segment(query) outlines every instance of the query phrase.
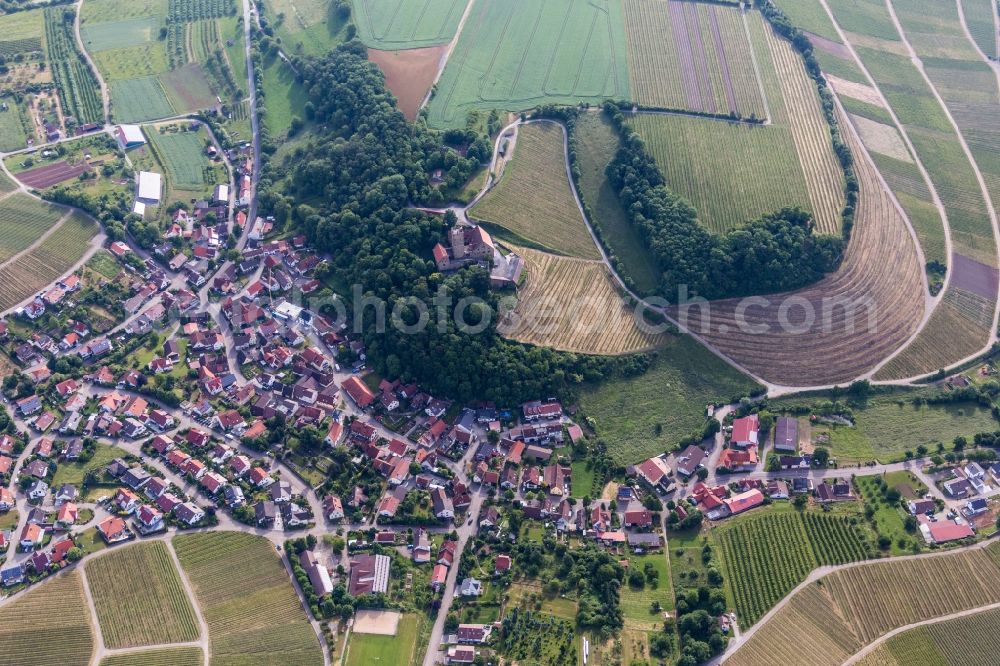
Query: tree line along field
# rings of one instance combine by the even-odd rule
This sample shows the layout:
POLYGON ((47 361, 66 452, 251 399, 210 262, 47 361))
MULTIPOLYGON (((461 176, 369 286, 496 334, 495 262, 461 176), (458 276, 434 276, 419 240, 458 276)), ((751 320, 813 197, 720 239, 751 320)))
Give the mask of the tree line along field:
POLYGON ((14 193, 0 201, 0 263, 5 262, 34 243, 63 217, 65 211, 21 193, 14 193))
POLYGON ((176 536, 173 545, 194 589, 197 602, 209 627, 210 650, 214 664, 281 664, 285 666, 317 666, 323 663, 322 649, 283 567, 270 542, 263 538, 240 532, 214 532, 176 536))
MULTIPOLYGON (((467 0, 355 0, 353 14, 361 40, 369 47, 387 50, 410 49, 446 43, 453 37, 467 4, 467 0)), ((302 4, 318 4, 314 0, 302 4)))
POLYGON ((468 212, 473 218, 501 226, 535 246, 555 252, 587 259, 600 259, 600 253, 591 237, 574 199, 566 169, 566 162, 563 127, 555 122, 531 122, 518 127, 513 157, 507 164, 499 183, 468 212))
POLYGON ((676 0, 626 0, 623 4, 629 59, 631 87, 635 101, 642 106, 688 110, 705 113, 747 118, 763 119, 768 116, 768 104, 755 69, 754 55, 742 13, 737 7, 676 0))
POLYGON ((612 0, 596 0, 586 4, 563 0, 540 3, 533 0, 476 0, 428 107, 428 121, 435 127, 464 127, 468 110, 498 108, 511 111, 530 109, 545 103, 601 103, 606 99, 628 99, 630 95, 627 57, 620 3, 612 0))
POLYGON ((504 336, 527 344, 589 354, 616 355, 652 349, 663 343, 663 336, 645 332, 639 328, 632 310, 617 288, 608 269, 602 262, 560 256, 515 246, 515 251, 525 259, 526 284, 518 291, 516 309, 498 322, 498 328, 504 336))
POLYGON ((746 628, 753 624, 819 566, 844 564, 869 558, 872 554, 871 533, 856 511, 848 515, 789 509, 782 512, 769 511, 729 521, 713 530, 714 539, 720 544, 727 582, 741 627, 746 628))
POLYGON ((995 663, 997 653, 1000 649, 1000 639, 995 628, 1000 625, 1000 610, 994 609, 958 619, 948 620, 909 630, 890 638, 857 662, 861 666, 988 666, 995 663))
POLYGON ((1000 572, 996 560, 998 546, 994 543, 985 548, 979 546, 926 556, 899 558, 853 566, 835 571, 799 590, 726 661, 732 666, 762 666, 777 663, 794 663, 806 666, 833 666, 844 662, 867 645, 896 628, 1000 601, 1000 592, 993 583, 1000 572))
POLYGON ((202 650, 198 647, 181 647, 177 648, 157 648, 119 655, 107 656, 100 661, 99 666, 202 666, 204 662, 202 650))
POLYGON ((67 20, 67 11, 71 14, 76 10, 68 10, 62 7, 45 8, 44 17, 46 54, 49 67, 60 92, 61 102, 65 113, 74 117, 81 123, 100 122, 104 116, 97 78, 76 47, 72 20, 67 20))
POLYGON ((30 296, 66 273, 85 255, 91 241, 98 232, 98 225, 88 216, 75 211, 65 219, 58 228, 38 246, 0 268, 0 310, 8 309, 30 296))
POLYGON ((706 419, 705 406, 710 403, 730 402, 761 390, 760 386, 713 354, 689 336, 669 337, 657 352, 650 368, 640 376, 611 378, 599 384, 586 386, 581 389, 579 403, 581 418, 593 418, 597 436, 607 443, 608 452, 618 463, 624 465, 637 463, 651 456, 675 449, 683 438, 703 431, 706 419))
POLYGON ((0 644, 4 648, 0 653, 0 666, 22 666, 27 663, 57 663, 69 666, 85 666, 89 663, 94 646, 89 620, 90 612, 87 606, 79 572, 69 570, 30 590, 4 608, 4 620, 0 625, 0 644))
POLYGON ((200 632, 195 614, 166 545, 161 542, 148 542, 117 549, 86 564, 86 576, 105 644, 108 648, 127 648, 159 644, 197 641, 200 632))
POLYGON ((849 123, 841 118, 842 136, 853 154, 859 189, 854 229, 839 270, 813 285, 791 293, 769 296, 767 306, 749 308, 738 317, 739 298, 713 302, 708 322, 693 309, 688 322, 689 329, 756 376, 784 386, 824 385, 848 382, 872 369, 907 341, 923 317, 925 292, 921 277, 924 270, 906 223, 880 182, 849 123), (787 318, 794 326, 781 327, 778 310, 787 295, 806 299, 816 317, 808 327, 800 315, 787 318), (854 304, 854 308, 830 308, 828 298, 854 304), (752 331, 767 331, 765 336, 752 331))

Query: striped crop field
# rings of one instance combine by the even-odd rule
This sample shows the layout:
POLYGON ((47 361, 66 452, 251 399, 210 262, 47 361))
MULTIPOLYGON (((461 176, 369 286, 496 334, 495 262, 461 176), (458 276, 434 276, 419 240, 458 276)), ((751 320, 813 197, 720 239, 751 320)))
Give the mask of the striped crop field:
POLYGON ((202 666, 204 659, 201 647, 180 647, 178 648, 157 648, 129 653, 110 656, 103 658, 98 666, 202 666))
POLYGON ((997 29, 994 17, 998 10, 994 0, 961 0, 961 7, 971 35, 984 54, 995 58, 1000 56, 1000 45, 998 41, 997 29))
POLYGON ((65 213, 60 209, 19 192, 0 200, 0 262, 4 262, 33 244, 47 231, 55 225, 65 213))
POLYGON ((623 5, 628 47, 631 85, 635 99, 642 106, 692 111, 746 118, 765 118, 768 106, 755 69, 754 56, 741 10, 735 7, 674 0, 625 0, 623 5))
POLYGON ((910 630, 892 637, 857 663, 861 666, 991 666, 996 663, 1000 644, 1000 634, 995 630, 1000 624, 1000 609, 992 609, 968 616, 936 623, 910 630))
POLYGON ((195 614, 166 545, 161 542, 141 543, 115 550, 86 564, 86 574, 105 645, 110 648, 127 648, 159 644, 196 641, 200 633, 195 614))
POLYGON ((896 628, 1000 601, 1000 592, 994 584, 1000 571, 992 554, 996 553, 997 543, 987 549, 977 548, 924 557, 873 562, 836 571, 801 589, 726 661, 731 666, 763 666, 778 663, 793 663, 805 666, 833 666, 844 662, 864 647, 896 628))
POLYGON ((468 113, 471 109, 522 111, 547 103, 561 104, 600 103, 607 99, 630 99, 626 41, 620 0, 592 0, 585 2, 570 0, 477 0, 473 5, 455 48, 450 57, 428 107, 428 121, 434 128, 464 127, 468 113))
POLYGON ((269 540, 240 532, 212 532, 175 536, 173 543, 183 568, 188 575, 209 628, 210 647, 213 664, 225 665, 264 664, 278 666, 318 666, 323 664, 322 649, 294 590, 288 575, 269 540))
POLYGON ((602 262, 559 256, 528 249, 517 249, 526 261, 527 282, 518 293, 518 304, 513 313, 499 322, 498 327, 505 336, 525 343, 580 353, 611 355, 650 349, 662 344, 663 336, 643 332, 639 329, 631 308, 618 291, 609 270, 602 262))
POLYGON ((854 229, 840 268, 818 283, 790 294, 808 301, 816 318, 806 326, 800 315, 791 328, 779 325, 779 311, 785 297, 769 297, 769 305, 737 314, 739 299, 713 302, 710 322, 701 322, 695 310, 688 325, 705 340, 758 377, 789 387, 847 382, 873 368, 907 341, 924 315, 923 267, 905 221, 878 179, 875 169, 861 148, 851 125, 841 118, 844 139, 852 151, 860 187, 854 229), (754 335, 746 326, 763 326, 768 335, 754 335), (830 302, 851 303, 851 307, 829 309, 830 302), (894 266, 894 271, 886 271, 884 266, 894 266))
POLYGON ((819 566, 843 564, 868 558, 872 550, 868 534, 858 517, 810 512, 791 512, 777 513, 769 511, 736 519, 718 527, 713 533, 721 547, 727 582, 731 590, 741 627, 749 627, 819 566))
POLYGON ((89 663, 94 644, 90 626, 90 612, 87 606, 80 576, 76 571, 64 573, 34 589, 28 591, 20 598, 7 605, 4 610, 4 620, 0 625, 0 666, 24 666, 28 664, 56 663, 69 666, 84 666, 89 663))
POLYGON ((60 227, 34 249, 20 256, 0 269, 0 311, 10 308, 65 274, 86 252, 90 242, 97 233, 99 227, 92 219, 80 213, 74 213, 63 221, 60 227))
MULTIPOLYGON (((452 39, 467 4, 466 0, 355 0, 354 5, 354 15, 361 40, 369 47, 389 50, 410 49, 446 43, 452 39)), ((325 10, 324 3, 313 0, 297 0, 296 4, 313 5, 325 10)))
POLYGON ((530 244, 546 250, 587 259, 599 259, 600 255, 574 199, 566 169, 563 127, 551 122, 539 122, 518 126, 513 158, 506 167, 500 181, 469 213, 475 219, 498 225, 526 240, 520 244, 530 244))

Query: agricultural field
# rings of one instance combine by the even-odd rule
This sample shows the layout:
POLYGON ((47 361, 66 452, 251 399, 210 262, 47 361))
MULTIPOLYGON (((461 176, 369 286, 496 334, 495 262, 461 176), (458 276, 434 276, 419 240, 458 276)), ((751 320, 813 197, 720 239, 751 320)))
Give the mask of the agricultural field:
POLYGON ((399 51, 389 51, 368 49, 368 59, 378 65, 385 75, 387 88, 396 96, 398 107, 410 121, 415 120, 425 97, 432 86, 437 73, 439 62, 445 51, 445 46, 429 47, 399 51))
MULTIPOLYGON (((273 0, 265 6, 265 11, 277 36, 281 39, 283 48, 287 54, 322 55, 337 44, 347 40, 347 27, 350 22, 350 16, 345 16, 337 11, 337 3, 324 0, 273 0), (281 19, 276 18, 281 14, 285 16, 281 19)), ((360 9, 355 2, 355 9, 352 13, 357 21, 361 21, 360 9)), ((387 3, 378 3, 381 7, 387 3)))
POLYGON ((0 200, 0 263, 5 262, 32 245, 47 231, 53 227, 65 214, 64 210, 21 193, 15 193, 0 200))
POLYGON ((85 0, 81 16, 84 25, 89 23, 94 24, 114 21, 127 20, 151 16, 166 16, 168 0, 131 0, 127 3, 122 3, 118 0, 85 0))
POLYGON ((594 418, 597 436, 607 443, 610 455, 620 464, 631 464, 676 448, 681 440, 690 435, 701 432, 705 423, 705 406, 710 403, 732 402, 761 389, 754 382, 725 363, 688 336, 679 336, 669 340, 658 352, 650 368, 643 374, 635 377, 610 379, 598 385, 583 387, 579 403, 582 418, 594 418))
POLYGON ((602 114, 585 114, 577 119, 571 140, 574 146, 580 171, 580 196, 591 212, 591 221, 600 229, 603 240, 619 262, 616 271, 633 282, 638 293, 643 294, 654 293, 658 284, 658 272, 638 233, 629 221, 621 204, 606 175, 606 169, 618 149, 619 139, 616 131, 602 114))
POLYGON ((162 541, 137 544, 115 550, 87 564, 86 574, 105 645, 110 648, 127 648, 166 643, 197 641, 200 633, 195 614, 166 545, 162 541))
POLYGON ((628 48, 631 86, 634 99, 642 106, 744 118, 763 119, 769 116, 768 105, 756 69, 757 65, 742 11, 736 7, 676 0, 626 0, 623 4, 628 48))
POLYGON ((834 384, 849 381, 875 366, 908 340, 923 315, 924 288, 921 276, 924 271, 905 221, 880 183, 874 167, 859 147, 859 141, 848 122, 840 122, 845 140, 853 152, 860 190, 852 236, 839 270, 815 284, 790 294, 809 302, 815 317, 810 324, 797 306, 788 316, 789 326, 780 326, 778 311, 785 298, 769 296, 768 304, 751 308, 736 316, 740 300, 714 301, 708 322, 693 308, 688 325, 691 330, 757 376, 787 386, 834 384), (883 269, 886 265, 895 266, 892 272, 883 269), (842 306, 830 307, 836 301, 842 306))
POLYGON ((119 122, 134 122, 164 117, 173 115, 174 110, 167 98, 162 85, 158 78, 153 76, 147 76, 136 78, 111 82, 109 86, 110 92, 113 118, 119 122))
POLYGON ((91 53, 112 49, 132 47, 156 41, 162 20, 157 16, 142 16, 134 18, 97 23, 87 22, 81 26, 81 34, 86 50, 91 53))
POLYGON ((175 190, 190 192, 195 196, 208 193, 216 184, 227 180, 224 168, 212 166, 206 155, 205 148, 208 140, 206 131, 200 127, 195 131, 183 130, 178 132, 176 125, 166 128, 156 128, 148 133, 151 145, 156 154, 157 159, 163 166, 173 197, 177 196, 175 190))
POLYGON ((777 663, 794 663, 806 666, 831 666, 842 663, 865 646, 895 628, 1000 601, 1000 594, 993 583, 1000 570, 994 558, 996 543, 988 548, 973 548, 911 559, 894 559, 855 566, 829 574, 798 592, 726 661, 732 666, 762 666, 777 663))
POLYGON ((202 666, 204 659, 201 649, 197 647, 182 647, 178 648, 166 648, 154 649, 106 657, 100 661, 99 666, 202 666))
POLYGON ((786 504, 728 521, 713 529, 713 535, 720 548, 728 585, 741 627, 749 627, 807 577, 812 570, 820 566, 843 564, 869 558, 872 553, 871 533, 860 516, 856 506, 837 507, 837 514, 818 511, 799 511, 786 504))
POLYGON ((175 536, 173 544, 181 563, 193 586, 197 601, 209 626, 210 648, 214 663, 229 664, 279 664, 286 666, 316 666, 323 663, 321 647, 273 547, 266 539, 240 532, 213 532, 175 536))
POLYGON ((621 586, 620 603, 625 620, 626 627, 633 629, 654 631, 662 627, 662 612, 652 613, 651 606, 656 601, 665 612, 671 610, 674 606, 673 592, 666 553, 661 551, 640 555, 632 555, 628 557, 629 569, 644 572, 647 564, 651 565, 657 574, 654 582, 647 579, 642 588, 634 588, 627 581, 621 586))
POLYGON ((73 213, 62 222, 61 226, 37 247, 0 268, 0 311, 10 308, 65 274, 79 261, 89 248, 89 244, 98 231, 98 225, 90 218, 80 213, 73 213))
POLYGON ((944 265, 948 264, 944 227, 940 213, 932 202, 929 187, 913 161, 898 160, 888 156, 872 152, 872 157, 879 171, 903 208, 914 228, 927 261, 938 261, 944 265))
MULTIPOLYGON (((361 40, 369 47, 388 50, 408 49, 442 44, 450 41, 454 35, 467 4, 466 0, 423 0, 416 2, 405 0, 355 0, 353 14, 361 40)), ((313 0, 304 4, 320 4, 313 0)))
POLYGON ((22 666, 27 663, 57 663, 69 666, 87 666, 95 646, 90 627, 90 612, 87 606, 79 572, 71 571, 60 574, 55 578, 26 593, 6 606, 4 613, 5 620, 0 626, 0 643, 4 648, 0 655, 0 663, 4 666, 22 666), (25 660, 25 655, 31 655, 29 660, 25 660))
POLYGON ((0 15, 0 55, 6 59, 17 55, 23 56, 42 51, 42 39, 44 32, 44 26, 43 9, 0 15))
POLYGON ((48 66, 51 70, 60 93, 61 102, 65 113, 74 117, 81 123, 100 122, 104 116, 98 80, 78 50, 73 33, 73 22, 65 20, 65 7, 53 7, 44 9, 45 44, 48 66))
POLYGON ((1000 624, 1000 610, 993 609, 958 619, 947 620, 904 632, 894 636, 857 662, 860 666, 989 666, 995 663, 1000 644, 995 628, 1000 624))
POLYGON ((995 20, 995 16, 998 10, 993 0, 961 0, 961 6, 969 31, 980 50, 989 57, 1000 57, 1000 45, 995 20))
POLYGON ((548 251, 586 259, 600 259, 600 254, 588 230, 574 199, 566 168, 564 141, 564 130, 560 125, 549 122, 537 122, 518 127, 513 157, 506 167, 500 181, 469 213, 473 218, 500 226, 516 235, 512 240, 548 251))
POLYGON ((541 3, 531 0, 478 0, 474 5, 429 105, 429 123, 436 127, 463 127, 469 110, 476 108, 520 111, 546 103, 601 103, 606 99, 626 99, 630 97, 625 34, 620 2, 600 0, 584 4, 563 0, 541 3))
POLYGON ((303 118, 302 109, 308 99, 308 94, 302 85, 297 81, 289 65, 276 56, 262 58, 263 67, 260 74, 263 88, 266 94, 266 114, 261 118, 273 137, 286 135, 295 117, 303 118))
POLYGON ((6 110, 0 110, 0 151, 4 152, 21 149, 26 146, 28 135, 25 126, 24 118, 20 109, 20 105, 11 97, 1 97, 0 102, 7 106, 6 110))
POLYGON ((621 294, 608 269, 602 262, 560 256, 515 246, 515 251, 525 259, 527 278, 517 297, 517 307, 498 323, 499 330, 507 337, 524 343, 589 354, 615 355, 656 348, 663 342, 664 336, 642 330, 632 309, 621 294))
POLYGON ((405 664, 414 663, 418 649, 417 640, 420 633, 419 626, 426 621, 421 615, 410 613, 400 617, 397 634, 392 636, 352 633, 348 645, 345 666, 367 666, 371 664, 405 664))
POLYGON ((830 41, 840 43, 840 39, 834 26, 819 0, 776 0, 775 5, 789 18, 793 25, 809 33, 809 36, 817 36, 830 41))

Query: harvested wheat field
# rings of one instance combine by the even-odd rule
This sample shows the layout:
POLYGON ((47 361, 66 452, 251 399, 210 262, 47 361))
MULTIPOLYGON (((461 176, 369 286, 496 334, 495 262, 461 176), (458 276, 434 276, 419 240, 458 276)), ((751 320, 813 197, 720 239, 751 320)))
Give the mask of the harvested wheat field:
POLYGON ((498 327, 505 336, 521 342, 568 351, 592 354, 613 355, 651 349, 663 343, 663 336, 645 333, 639 329, 632 309, 616 289, 610 272, 602 262, 564 257, 528 249, 517 249, 527 263, 527 282, 518 295, 518 304, 515 310, 504 318, 498 327))
POLYGON ((564 140, 564 129, 560 124, 545 121, 528 123, 518 127, 513 158, 505 169, 500 181, 468 214, 473 218, 498 225, 524 239, 520 244, 527 244, 558 253, 588 259, 599 259, 600 255, 575 201, 567 173, 564 140))
POLYGON ((377 65, 384 73, 387 87, 396 96, 398 107, 409 121, 415 120, 425 97, 433 84, 441 59, 447 48, 446 45, 393 51, 368 49, 368 59, 377 65))
POLYGON ((798 664, 802 666, 835 666, 843 663, 866 646, 894 629, 937 617, 1000 602, 1000 592, 993 583, 1000 572, 995 559, 997 543, 987 549, 979 548, 910 559, 897 559, 854 566, 829 574, 794 593, 783 607, 763 623, 751 637, 724 662, 730 666, 769 666, 773 664, 798 664))
POLYGON ((695 309, 688 325, 693 332, 757 376, 778 385, 795 386, 825 385, 844 382, 864 374, 905 343, 915 330, 924 313, 923 271, 912 236, 903 218, 878 180, 876 171, 850 125, 841 120, 842 131, 853 152, 860 190, 853 234, 840 269, 817 284, 795 292, 767 296, 767 305, 753 305, 742 314, 743 328, 738 325, 739 299, 712 302, 711 319, 704 328, 695 309), (849 308, 837 306, 838 301, 855 304, 852 330, 849 308), (809 326, 803 316, 805 303, 815 315, 809 326), (783 328, 779 323, 783 318, 793 326, 783 328), (751 330, 765 330, 762 335, 751 330))

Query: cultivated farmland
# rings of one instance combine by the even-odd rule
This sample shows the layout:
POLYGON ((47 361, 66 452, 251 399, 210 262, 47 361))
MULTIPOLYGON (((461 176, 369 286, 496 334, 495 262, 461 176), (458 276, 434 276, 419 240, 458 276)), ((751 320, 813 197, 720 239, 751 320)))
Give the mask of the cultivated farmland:
POLYGON ((961 0, 961 7, 971 35, 981 50, 988 56, 996 57, 1000 55, 1000 48, 994 16, 998 10, 993 0, 961 0))
POLYGON ((532 108, 544 103, 602 103, 606 98, 625 99, 629 97, 628 67, 620 3, 608 0, 580 3, 562 0, 541 3, 534 0, 478 0, 474 5, 429 106, 429 121, 436 127, 463 127, 468 111, 475 108, 517 111, 532 108))
POLYGON ((195 614, 166 545, 161 542, 137 544, 116 550, 87 564, 86 574, 105 645, 110 648, 122 648, 167 643, 196 641, 200 634, 195 614))
POLYGON ((415 120, 422 102, 434 81, 440 60, 446 48, 444 45, 400 51, 385 51, 373 49, 368 49, 368 58, 382 70, 386 78, 386 87, 397 97, 397 104, 408 120, 415 120))
POLYGON ((162 164, 166 172, 166 176, 172 188, 193 191, 204 189, 206 185, 214 185, 214 179, 205 176, 212 176, 211 167, 205 155, 205 146, 206 136, 204 131, 182 131, 162 132, 155 130, 148 133, 158 159, 162 164))
POLYGON ((169 648, 153 649, 126 654, 106 657, 100 661, 99 666, 202 666, 204 659, 201 649, 197 647, 182 647, 180 648, 169 648))
POLYGON ((81 27, 81 34, 87 51, 91 53, 111 49, 131 47, 154 41, 158 38, 158 32, 161 21, 158 16, 143 16, 134 18, 98 23, 87 23, 81 27))
POLYGON ((62 574, 27 593, 4 608, 4 622, 0 623, 0 660, 1 666, 23 666, 29 663, 57 663, 69 666, 84 666, 89 663, 94 644, 90 629, 90 613, 85 600, 81 579, 76 570, 62 574))
POLYGON ((825 514, 821 512, 798 512, 783 506, 780 513, 770 510, 730 521, 715 529, 714 535, 720 545, 728 583, 741 626, 749 627, 819 566, 841 564, 866 559, 870 553, 869 533, 857 515, 825 514))
POLYGON ((31 11, 23 11, 5 15, 0 15, 0 56, 7 58, 17 55, 38 52, 42 50, 43 22, 43 10, 39 9, 31 11))
POLYGON ((627 35, 632 90, 636 101, 643 106, 688 110, 712 114, 762 119, 768 115, 767 104, 755 67, 754 55, 742 13, 738 8, 675 0, 626 0, 623 5, 627 35))
MULTIPOLYGON (((320 0, 273 0, 264 7, 276 33, 281 38, 285 52, 312 55, 323 55, 338 43, 345 41, 350 17, 345 17, 338 11, 337 3, 320 0), (285 14, 282 20, 275 20, 279 14, 285 14)), ((359 3, 353 3, 353 16, 356 22, 363 22, 359 3)), ((383 6, 387 4, 381 2, 377 5, 383 6)))
POLYGON ((762 666, 777 663, 794 663, 806 666, 830 666, 840 664, 867 644, 897 627, 1000 601, 1000 594, 993 583, 1000 571, 987 549, 978 548, 945 554, 911 559, 898 559, 861 565, 834 572, 800 590, 739 649, 725 662, 731 666, 762 666))
POLYGON ((586 386, 581 391, 579 403, 582 417, 594 418, 598 437, 607 442, 609 454, 621 465, 636 463, 675 448, 682 439, 702 431, 705 424, 705 404, 731 402, 761 389, 757 384, 725 363, 688 336, 679 336, 668 340, 658 352, 647 372, 634 377, 609 379, 597 385, 586 386))
POLYGON ((949 620, 914 629, 892 637, 878 648, 858 662, 862 666, 989 666, 995 663, 997 653, 1000 648, 996 627, 1000 625, 1000 610, 994 609, 958 619, 949 620))
POLYGON ((738 301, 714 301, 707 323, 694 308, 687 326, 759 377, 781 384, 794 386, 847 382, 875 366, 909 339, 923 315, 923 266, 918 262, 916 248, 903 219, 878 180, 877 175, 849 124, 841 121, 844 138, 853 152, 860 190, 853 233, 842 264, 836 272, 812 286, 790 294, 810 302, 815 318, 809 323, 798 306, 787 313, 790 326, 778 326, 778 311, 785 297, 772 295, 767 306, 749 308, 740 319, 736 317, 738 301), (754 334, 748 326, 764 325, 768 335, 754 334), (894 266, 894 271, 886 271, 884 266, 894 266))
POLYGON ((154 75, 132 79, 113 81, 109 85, 111 95, 113 116, 117 122, 130 122, 155 119, 172 115, 174 111, 167 99, 160 81, 154 75))
POLYGON ((64 14, 66 10, 60 6, 45 9, 45 43, 48 63, 60 92, 62 105, 66 113, 73 116, 81 123, 99 122, 102 118, 103 112, 98 83, 96 77, 77 49, 73 33, 72 20, 66 20, 64 14))
POLYGON ((32 244, 49 229, 57 223, 64 214, 62 210, 21 193, 15 193, 0 201, 0 262, 6 261, 32 244))
POLYGON ((33 294, 64 274, 85 254, 91 240, 98 231, 97 223, 80 213, 73 213, 62 222, 61 226, 36 248, 18 257, 10 263, 0 268, 0 311, 9 308, 33 294))
POLYGON ((516 249, 526 260, 527 283, 518 292, 516 309, 499 322, 501 332, 509 338, 530 344, 581 353, 613 355, 654 348, 663 342, 662 336, 641 331, 632 310, 617 289, 610 272, 602 262, 563 257, 528 249, 516 249))
POLYGON ((176 536, 173 542, 181 563, 189 577, 208 625, 213 664, 268 664, 287 666, 315 666, 323 663, 321 647, 272 545, 266 539, 239 532, 215 532, 176 536))
POLYGON ((513 159, 509 162, 499 184, 484 197, 470 212, 474 218, 499 225, 540 248, 588 259, 600 259, 600 254, 591 237, 574 199, 566 169, 563 127, 551 122, 540 122, 518 126, 513 159))
MULTIPOLYGON (((446 43, 452 39, 467 4, 466 0, 355 0, 354 5, 354 16, 361 39, 369 47, 393 50, 423 47, 446 43)), ((320 4, 313 1, 305 4, 320 4)))

